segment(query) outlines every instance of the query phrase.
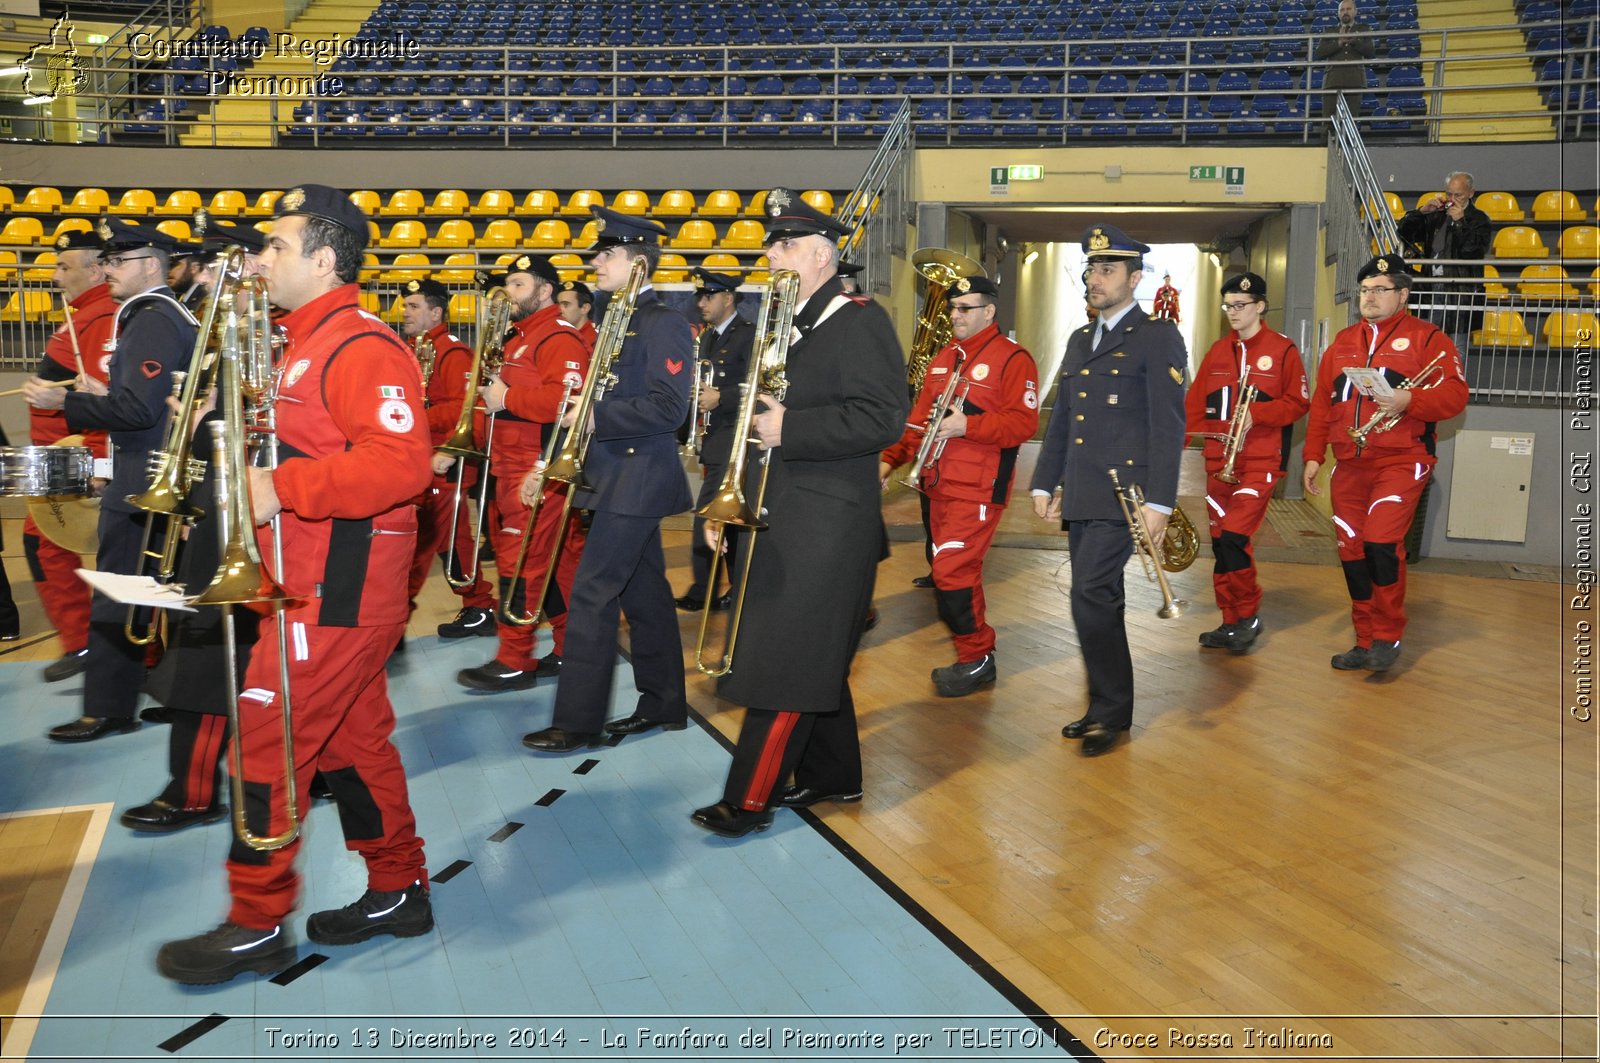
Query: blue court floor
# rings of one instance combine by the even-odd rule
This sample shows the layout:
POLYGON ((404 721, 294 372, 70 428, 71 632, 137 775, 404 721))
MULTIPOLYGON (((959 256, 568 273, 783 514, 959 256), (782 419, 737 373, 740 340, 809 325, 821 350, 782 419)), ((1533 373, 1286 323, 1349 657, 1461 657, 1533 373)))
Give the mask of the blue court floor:
MULTIPOLYGON (((74 747, 46 741, 43 732, 78 715, 79 683, 43 684, 39 664, 1 664, 0 815, 65 806, 109 804, 109 820, 26 1059, 162 1059, 745 1058, 805 1060, 1066 1058, 1064 1031, 1025 1016, 1027 1002, 839 849, 809 817, 781 811, 772 830, 730 842, 692 826, 687 813, 718 798, 728 759, 720 739, 697 724, 563 757, 534 756, 519 744, 522 733, 549 725, 554 685, 497 696, 468 695, 452 677, 493 653, 488 640, 445 641, 413 636, 389 670, 401 751, 434 882, 435 932, 406 941, 381 938, 348 948, 313 946, 302 935, 306 913, 351 902, 366 888, 362 863, 344 850, 333 806, 319 802, 308 813, 300 859, 305 891, 294 921, 301 962, 275 978, 247 975, 218 987, 186 990, 156 975, 152 958, 161 942, 212 928, 227 912, 223 862, 231 834, 226 822, 161 836, 134 834, 115 822, 120 811, 153 798, 165 782, 166 729, 160 725, 74 747)), ((620 666, 612 716, 628 715, 636 695, 625 663, 620 666)))

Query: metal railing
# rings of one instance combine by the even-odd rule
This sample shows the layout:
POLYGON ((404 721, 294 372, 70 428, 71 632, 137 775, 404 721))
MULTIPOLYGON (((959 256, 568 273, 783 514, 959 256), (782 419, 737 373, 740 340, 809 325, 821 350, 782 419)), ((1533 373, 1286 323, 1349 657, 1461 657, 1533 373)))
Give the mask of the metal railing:
POLYGON ((836 218, 853 231, 842 257, 866 267, 866 277, 873 287, 886 291, 888 280, 886 266, 893 254, 905 252, 903 238, 905 210, 910 197, 909 166, 914 140, 910 119, 910 103, 903 103, 890 121, 879 146, 857 185, 836 210, 836 218))

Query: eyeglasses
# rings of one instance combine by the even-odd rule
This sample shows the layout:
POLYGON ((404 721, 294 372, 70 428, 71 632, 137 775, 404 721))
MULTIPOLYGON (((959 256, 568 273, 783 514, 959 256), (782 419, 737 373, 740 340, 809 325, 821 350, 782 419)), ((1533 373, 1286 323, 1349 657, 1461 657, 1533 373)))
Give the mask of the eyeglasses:
POLYGON ((981 304, 961 305, 952 303, 948 306, 952 313, 958 312, 965 313, 978 311, 988 304, 979 303, 981 304))
POLYGON ((118 268, 129 262, 155 257, 150 255, 114 255, 102 259, 102 265, 111 268, 118 268))
POLYGON ((1359 286, 1357 290, 1362 296, 1393 292, 1398 289, 1393 286, 1359 286))
POLYGON ((1249 301, 1247 302, 1222 302, 1221 309, 1225 312, 1230 313, 1240 311, 1247 307, 1254 305, 1256 301, 1249 301))

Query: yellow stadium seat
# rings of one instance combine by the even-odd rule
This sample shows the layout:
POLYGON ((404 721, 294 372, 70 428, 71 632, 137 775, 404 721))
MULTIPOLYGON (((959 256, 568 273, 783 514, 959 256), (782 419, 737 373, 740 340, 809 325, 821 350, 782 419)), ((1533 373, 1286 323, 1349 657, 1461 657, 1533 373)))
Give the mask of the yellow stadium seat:
POLYGON ((1491 298, 1502 298, 1509 295, 1509 289, 1497 280, 1501 275, 1495 266, 1486 264, 1483 268, 1483 275, 1485 280, 1484 289, 1487 296, 1491 298))
POLYGON ((767 190, 763 189, 754 194, 745 209, 745 215, 753 217, 765 217, 765 202, 767 190))
POLYGON ((23 271, 22 275, 23 281, 32 281, 47 283, 51 281, 58 261, 56 253, 52 251, 39 253, 29 268, 23 271))
POLYGON ((1487 214, 1491 220, 1499 222, 1515 222, 1524 220, 1525 214, 1514 195, 1504 192, 1483 192, 1476 197, 1474 204, 1477 208, 1487 214))
POLYGON ((1471 343, 1476 346, 1517 347, 1528 347, 1533 345, 1534 339, 1527 329, 1521 313, 1513 310, 1485 310, 1483 315, 1481 328, 1471 332, 1471 343))
POLYGON ((192 217, 195 211, 201 208, 202 202, 201 197, 195 192, 191 190, 177 190, 169 194, 166 199, 160 206, 156 207, 154 213, 165 216, 177 216, 192 217))
POLYGON ((682 223, 678 231, 669 241, 669 246, 677 248, 694 249, 709 249, 715 245, 716 237, 715 228, 711 222, 698 219, 692 219, 682 223))
POLYGON ((109 197, 103 188, 82 188, 74 195, 71 201, 61 208, 62 213, 84 214, 97 216, 108 211, 110 207, 109 197))
POLYGON ((71 218, 60 221, 47 240, 40 242, 55 245, 57 240, 67 233, 75 231, 93 231, 93 223, 85 218, 71 218))
POLYGON ((512 248, 520 246, 523 240, 523 231, 520 223, 510 218, 499 218, 488 223, 483 233, 478 237, 477 244, 478 248, 512 248))
POLYGON ((1548 256, 1549 252, 1536 229, 1526 226, 1515 225, 1502 228, 1495 233, 1493 240, 1493 253, 1496 258, 1543 258, 1548 256))
POLYGON ((382 204, 381 196, 374 190, 357 190, 348 193, 349 200, 371 218, 380 215, 382 204))
POLYGON ((513 252, 504 253, 496 257, 495 264, 495 268, 504 268, 509 263, 513 261, 521 255, 521 251, 511 251, 513 252))
POLYGON ((374 316, 381 316, 381 305, 378 293, 364 290, 359 293, 359 306, 374 316))
POLYGON ((56 213, 62 208, 62 197, 59 189, 48 186, 38 186, 30 189, 21 201, 16 202, 12 209, 16 213, 56 213))
POLYGON ((479 294, 476 290, 454 293, 449 300, 449 322, 456 325, 477 324, 477 302, 479 294))
POLYGON ((244 210, 247 216, 269 216, 274 213, 276 201, 284 194, 279 190, 269 190, 259 194, 253 204, 244 210))
POLYGON ((117 203, 110 208, 111 213, 123 216, 144 216, 154 212, 156 205, 154 194, 147 189, 128 189, 122 194, 117 203))
POLYGON ((212 195, 207 208, 212 215, 222 217, 235 217, 245 212, 247 204, 243 193, 237 190, 219 190, 212 195))
POLYGON ((586 273, 585 264, 581 256, 570 253, 562 253, 549 256, 549 261, 553 266, 557 267, 558 273, 563 280, 580 280, 584 278, 586 273))
POLYGON ((420 191, 413 189, 402 189, 392 193, 378 213, 383 216, 416 216, 422 213, 424 202, 420 191))
POLYGON ((52 309, 52 297, 48 291, 28 291, 24 293, 13 292, 3 310, 0 310, 0 321, 9 322, 37 322, 45 319, 52 309))
POLYGON ((17 257, 16 252, 8 250, 0 251, 0 283, 12 283, 17 273, 17 257))
POLYGON ((422 246, 427 234, 422 222, 414 220, 405 220, 394 222, 387 237, 380 238, 377 246, 397 248, 414 248, 422 246))
POLYGON ((15 200, 12 188, 8 185, 0 185, 0 211, 9 213, 14 207, 15 200))
POLYGON ((377 256, 370 252, 366 252, 363 257, 363 265, 358 275, 358 283, 365 284, 374 280, 380 275, 380 265, 377 256))
POLYGON ((824 190, 807 190, 801 194, 802 200, 824 214, 832 215, 834 208, 834 200, 832 194, 824 190))
POLYGON ((1532 214, 1535 221, 1573 222, 1586 220, 1589 214, 1580 204, 1576 196, 1572 192, 1561 190, 1543 192, 1533 201, 1532 214))
POLYGON ((765 246, 765 229, 761 222, 750 219, 740 219, 731 223, 721 242, 721 247, 739 249, 759 249, 765 246))
POLYGON ((1593 282, 1589 284, 1590 295, 1600 299, 1600 267, 1597 267, 1592 273, 1593 282))
POLYGON ((382 272, 379 276, 380 283, 401 283, 413 279, 421 279, 425 277, 430 267, 430 260, 426 254, 415 252, 397 254, 392 261, 390 268, 382 272))
POLYGON ((558 213, 560 208, 560 202, 554 191, 539 189, 528 192, 522 201, 515 209, 515 214, 522 216, 549 216, 558 213))
POLYGON ((1553 347, 1567 349, 1576 347, 1581 343, 1586 350, 1593 350, 1597 328, 1597 320, 1593 313, 1586 311, 1555 311, 1546 318, 1542 331, 1546 343, 1553 347))
POLYGON ((1576 297, 1578 293, 1576 288, 1566 282, 1567 274, 1563 267, 1553 264, 1528 265, 1521 270, 1521 279, 1517 286, 1520 295, 1538 298, 1563 298, 1576 297))
POLYGON ((504 189, 492 189, 483 191, 468 212, 471 216, 510 216, 515 208, 515 201, 510 192, 504 189))
POLYGON ((770 283, 769 262, 766 256, 762 255, 756 260, 753 270, 746 278, 747 283, 758 284, 765 284, 770 283))
POLYGON ((688 272, 687 261, 683 256, 669 252, 664 252, 661 256, 656 269, 652 275, 652 282, 657 283, 680 283, 688 280, 688 272))
POLYGON ((1420 210, 1424 205, 1433 200, 1446 194, 1441 191, 1439 192, 1430 192, 1421 194, 1417 199, 1415 204, 1415 208, 1420 210))
POLYGON ((3 230, 0 230, 0 244, 13 245, 31 245, 40 243, 43 238, 43 228, 39 219, 31 217, 12 217, 6 224, 3 230))
POLYGON ((1600 258, 1600 228, 1593 226, 1570 226, 1563 231, 1558 246, 1559 255, 1564 259, 1593 259, 1600 258))
POLYGON ((708 270, 737 273, 742 271, 741 261, 734 255, 719 252, 706 255, 701 262, 701 268, 708 270))
POLYGON ((635 215, 643 215, 648 213, 650 208, 649 196, 640 190, 623 190, 616 193, 610 208, 620 213, 635 215))
POLYGON ((468 210, 470 203, 466 193, 459 189, 445 189, 436 193, 432 201, 427 207, 424 213, 429 216, 459 216, 468 210))
POLYGON ((654 206, 653 214, 658 217, 687 217, 693 214, 696 208, 695 198, 692 192, 680 189, 672 189, 662 193, 654 206))
POLYGON ((191 227, 187 220, 170 218, 157 223, 156 228, 180 241, 186 242, 192 239, 191 227))
POLYGON ((707 194, 705 201, 701 206, 699 212, 702 217, 735 217, 744 209, 742 199, 736 191, 723 189, 713 191, 707 194))
POLYGON ((1391 215, 1397 219, 1403 216, 1405 212, 1404 205, 1399 195, 1393 192, 1387 191, 1383 193, 1387 207, 1391 215))
POLYGON ((577 248, 588 248, 593 246, 598 237, 598 226, 594 220, 585 223, 577 237, 573 240, 572 245, 577 248))
POLYGON ((475 282, 476 266, 476 256, 471 253, 457 253, 448 255, 442 267, 433 274, 434 279, 446 284, 459 283, 471 283, 475 282))
POLYGON ((574 190, 570 195, 565 205, 561 207, 560 213, 564 215, 572 215, 587 216, 591 214, 590 207, 596 205, 604 206, 604 198, 599 191, 590 189, 574 190))
POLYGON ((462 248, 472 246, 476 240, 476 233, 472 222, 462 219, 453 219, 442 222, 435 233, 427 238, 426 245, 431 248, 462 248))
POLYGON ((547 219, 537 223, 525 241, 525 246, 532 248, 561 248, 571 245, 571 233, 567 222, 559 219, 547 219))
MULTIPOLYGON (((381 235, 381 231, 377 222, 369 218, 368 223, 369 230, 368 237, 367 246, 380 245, 381 235)), ((262 223, 257 223, 257 228, 261 227, 262 223)))
MULTIPOLYGON (((270 234, 274 224, 273 219, 264 219, 253 223, 253 228, 265 234, 270 234)), ((369 224, 369 247, 374 240, 372 236, 372 228, 369 224)))

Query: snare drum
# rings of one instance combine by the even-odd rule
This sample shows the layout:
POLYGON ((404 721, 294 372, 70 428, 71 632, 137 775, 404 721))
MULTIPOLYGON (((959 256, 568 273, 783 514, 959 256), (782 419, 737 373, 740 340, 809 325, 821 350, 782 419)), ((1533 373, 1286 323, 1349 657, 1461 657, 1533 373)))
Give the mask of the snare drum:
POLYGON ((81 497, 89 495, 93 464, 92 452, 87 447, 65 446, 27 446, 0 449, 0 496, 46 496, 81 497))

